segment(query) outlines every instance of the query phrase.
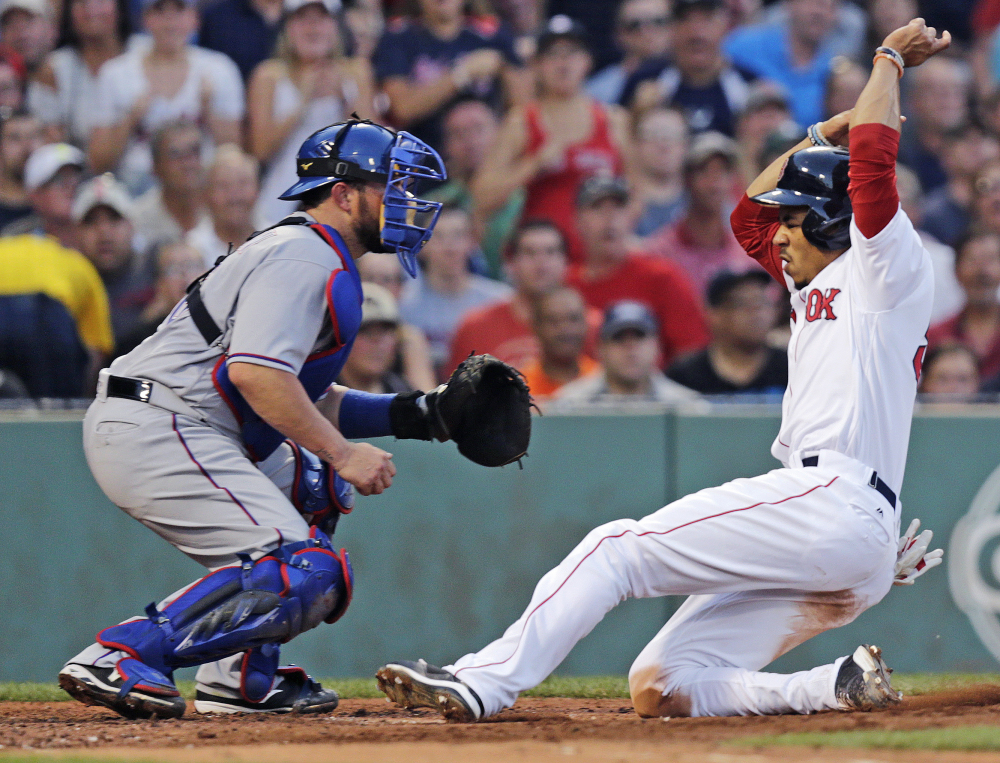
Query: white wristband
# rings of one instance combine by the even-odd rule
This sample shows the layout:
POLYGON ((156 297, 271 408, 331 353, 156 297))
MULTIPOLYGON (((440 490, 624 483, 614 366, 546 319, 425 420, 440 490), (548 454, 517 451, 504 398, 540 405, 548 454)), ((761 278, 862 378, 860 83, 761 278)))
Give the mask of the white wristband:
POLYGON ((813 146, 832 147, 835 145, 823 135, 820 129, 820 123, 817 123, 810 126, 807 130, 807 135, 813 146))

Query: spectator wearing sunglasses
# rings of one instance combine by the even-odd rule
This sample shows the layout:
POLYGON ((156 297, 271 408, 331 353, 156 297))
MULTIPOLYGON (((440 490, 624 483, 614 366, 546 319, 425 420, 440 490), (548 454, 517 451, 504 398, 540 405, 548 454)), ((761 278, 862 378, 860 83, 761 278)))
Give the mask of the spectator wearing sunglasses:
POLYGON ((668 64, 666 57, 670 48, 669 0, 625 0, 619 8, 615 25, 615 39, 623 54, 622 60, 602 69, 588 81, 587 90, 594 97, 607 104, 617 104, 621 97, 627 78, 642 67, 659 61, 662 69, 668 64))

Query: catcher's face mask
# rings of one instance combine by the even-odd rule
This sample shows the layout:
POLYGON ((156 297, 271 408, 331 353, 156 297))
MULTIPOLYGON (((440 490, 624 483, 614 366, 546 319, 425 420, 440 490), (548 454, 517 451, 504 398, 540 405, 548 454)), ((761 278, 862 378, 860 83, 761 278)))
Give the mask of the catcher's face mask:
POLYGON ((395 250, 403 267, 412 278, 417 274, 417 255, 431 236, 442 206, 441 203, 418 198, 415 194, 417 184, 422 180, 440 182, 448 177, 441 157, 433 148, 409 133, 401 131, 389 151, 390 169, 382 204, 381 223, 381 239, 388 249, 395 250))

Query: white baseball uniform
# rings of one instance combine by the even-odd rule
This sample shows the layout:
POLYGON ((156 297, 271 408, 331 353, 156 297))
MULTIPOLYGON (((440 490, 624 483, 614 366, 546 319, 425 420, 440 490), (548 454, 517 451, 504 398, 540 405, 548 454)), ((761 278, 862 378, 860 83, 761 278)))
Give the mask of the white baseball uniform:
POLYGON ((802 713, 838 708, 833 684, 841 661, 786 676, 757 671, 807 638, 851 621, 887 594, 893 579, 900 511, 874 485, 879 477, 897 495, 902 483, 913 405, 934 290, 930 258, 906 215, 899 209, 886 228, 867 240, 851 220, 851 246, 799 292, 786 276, 793 316, 788 385, 783 402, 782 426, 771 450, 785 467, 689 495, 638 521, 623 519, 595 529, 555 568, 541 579, 524 614, 496 642, 445 667, 479 694, 488 715, 510 706, 520 692, 541 682, 610 609, 627 598, 684 594, 690 597, 636 659, 628 676, 637 711, 650 715, 728 715, 802 713))
MULTIPOLYGON (((294 472, 292 450, 285 444, 256 465, 250 458, 237 419, 212 378, 218 364, 240 361, 298 373, 309 356, 326 351, 334 340, 328 285, 339 270, 358 275, 342 240, 331 246, 307 226, 287 226, 266 231, 245 244, 210 275, 202 287, 204 303, 223 334, 216 344, 208 345, 190 315, 186 301, 180 303, 152 337, 111 365, 110 374, 155 382, 149 403, 107 396, 107 371, 103 372, 97 398, 84 419, 84 450, 95 479, 112 502, 209 570, 238 563, 237 553, 246 553, 256 560, 280 544, 306 540, 310 529, 289 498, 294 472)), ((202 665, 197 674, 198 688, 239 699, 241 653, 217 662, 202 665)), ((94 643, 70 662, 113 668, 122 654, 94 643)), ((355 310, 360 314, 360 280, 355 310)))

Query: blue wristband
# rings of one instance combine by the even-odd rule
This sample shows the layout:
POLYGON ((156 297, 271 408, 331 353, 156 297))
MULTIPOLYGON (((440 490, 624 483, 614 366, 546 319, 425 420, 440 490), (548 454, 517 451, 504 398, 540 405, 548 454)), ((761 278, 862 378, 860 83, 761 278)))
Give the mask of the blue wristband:
POLYGON ((392 401, 396 398, 396 394, 376 394, 355 390, 347 390, 340 404, 338 427, 342 435, 348 439, 388 436, 392 434, 389 411, 392 401))

